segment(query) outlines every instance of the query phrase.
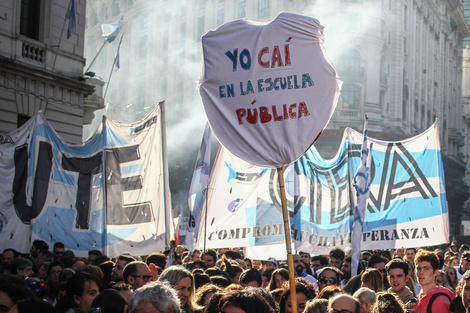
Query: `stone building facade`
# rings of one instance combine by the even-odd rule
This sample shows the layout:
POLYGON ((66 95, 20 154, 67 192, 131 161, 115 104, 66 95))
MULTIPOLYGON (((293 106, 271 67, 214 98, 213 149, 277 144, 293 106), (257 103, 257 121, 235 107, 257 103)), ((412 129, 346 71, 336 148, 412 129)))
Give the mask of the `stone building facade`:
POLYGON ((75 144, 82 143, 83 125, 91 122, 94 116, 92 112, 104 106, 100 92, 103 84, 97 79, 84 79, 83 72, 85 63, 84 54, 84 44, 86 0, 71 1, 55 0, 7 0, 0 3, 0 133, 7 133, 15 130, 39 110, 43 112, 52 126, 64 141, 75 144), (68 20, 66 14, 71 11, 71 3, 75 4, 76 27, 67 40, 68 20))

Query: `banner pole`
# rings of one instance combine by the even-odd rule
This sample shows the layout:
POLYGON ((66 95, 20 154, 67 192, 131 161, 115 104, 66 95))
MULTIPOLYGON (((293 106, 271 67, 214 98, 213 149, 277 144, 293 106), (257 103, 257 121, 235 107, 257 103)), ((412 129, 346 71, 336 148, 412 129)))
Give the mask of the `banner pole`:
POLYGON ((207 226, 207 212, 208 190, 209 189, 207 185, 206 189, 205 200, 204 198, 205 206, 205 210, 204 219, 205 217, 204 224, 204 250, 202 251, 206 252, 206 244, 207 226))
POLYGON ((284 229, 286 246, 287 256, 289 275, 289 282, 290 288, 291 304, 292 312, 297 312, 297 301, 296 296, 294 268, 293 258, 291 245, 291 241, 289 221, 289 215, 287 209, 287 203, 286 198, 284 181, 283 168, 277 168, 281 200, 284 225, 284 229))

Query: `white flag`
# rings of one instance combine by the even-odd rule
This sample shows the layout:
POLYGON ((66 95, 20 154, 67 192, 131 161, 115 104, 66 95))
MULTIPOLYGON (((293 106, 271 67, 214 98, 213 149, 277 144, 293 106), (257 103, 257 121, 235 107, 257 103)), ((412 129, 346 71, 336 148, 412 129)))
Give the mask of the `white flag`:
POLYGON ((354 177, 353 187, 354 185, 356 192, 357 202, 354 209, 354 216, 352 238, 352 248, 351 275, 353 276, 357 274, 358 264, 360 258, 362 235, 366 208, 369 197, 370 186, 371 182, 370 169, 372 157, 372 142, 368 154, 367 147, 367 133, 368 119, 366 115, 365 120, 363 140, 361 156, 361 163, 354 177))
POLYGON ((209 124, 207 123, 204 134, 194 171, 190 189, 188 202, 191 214, 189 219, 187 235, 186 234, 185 244, 188 250, 192 252, 194 249, 198 232, 198 226, 202 215, 206 191, 209 182, 211 145, 211 130, 209 124))

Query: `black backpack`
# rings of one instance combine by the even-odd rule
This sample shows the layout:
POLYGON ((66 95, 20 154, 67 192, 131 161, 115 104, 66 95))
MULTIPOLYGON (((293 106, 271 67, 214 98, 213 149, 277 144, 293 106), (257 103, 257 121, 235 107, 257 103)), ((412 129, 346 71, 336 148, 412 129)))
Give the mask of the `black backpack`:
POLYGON ((437 297, 442 295, 447 297, 451 302, 452 300, 449 295, 443 292, 439 292, 433 295, 432 295, 427 307, 427 313, 432 313, 432 305, 435 300, 437 297))

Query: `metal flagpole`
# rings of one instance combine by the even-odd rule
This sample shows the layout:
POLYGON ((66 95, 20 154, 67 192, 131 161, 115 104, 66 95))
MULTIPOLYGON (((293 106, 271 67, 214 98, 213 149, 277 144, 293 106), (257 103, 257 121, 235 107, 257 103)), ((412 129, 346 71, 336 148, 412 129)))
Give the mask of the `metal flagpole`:
POLYGON ((283 169, 282 167, 277 168, 281 200, 284 225, 285 240, 286 244, 287 256, 289 275, 290 294, 291 298, 291 304, 292 312, 297 312, 297 303, 295 285, 294 265, 293 260, 291 244, 291 236, 289 221, 289 217, 287 209, 287 205, 284 180, 283 169))
MULTIPOLYGON (((106 99, 107 92, 109 87, 110 80, 112 76, 113 71, 116 64, 116 56, 114 60, 113 63, 113 65, 111 69, 107 83, 107 85, 103 99, 106 99)), ((116 55, 117 56, 119 56, 119 52, 123 37, 123 33, 121 36, 121 38, 118 47, 116 55)))
POLYGON ((91 67, 94 63, 99 55, 102 51, 106 43, 106 41, 104 41, 101 47, 98 52, 95 56, 94 59, 93 59, 88 67, 85 72, 86 74, 90 69, 91 67))

